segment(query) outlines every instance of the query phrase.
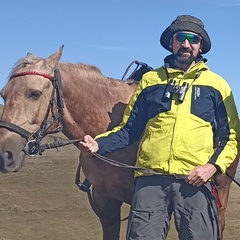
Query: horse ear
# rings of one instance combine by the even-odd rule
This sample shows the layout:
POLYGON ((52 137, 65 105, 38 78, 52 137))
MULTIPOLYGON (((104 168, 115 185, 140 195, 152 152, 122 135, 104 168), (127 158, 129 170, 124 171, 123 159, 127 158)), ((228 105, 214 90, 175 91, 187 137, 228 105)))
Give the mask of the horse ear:
POLYGON ((34 55, 32 53, 29 52, 28 51, 27 56, 34 55))
POLYGON ((52 67, 54 69, 60 60, 62 53, 64 45, 62 45, 57 52, 56 52, 50 56, 46 59, 48 62, 52 67))
POLYGON ((58 49, 62 51, 64 47, 64 44, 58 49))

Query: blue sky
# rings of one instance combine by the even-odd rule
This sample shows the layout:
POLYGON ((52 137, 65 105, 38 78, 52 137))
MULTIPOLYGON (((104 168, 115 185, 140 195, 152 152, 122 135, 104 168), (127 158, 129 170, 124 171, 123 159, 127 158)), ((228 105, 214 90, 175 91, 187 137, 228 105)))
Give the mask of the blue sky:
POLYGON ((57 51, 62 44, 65 45, 61 62, 81 62, 94 65, 100 68, 104 75, 115 78, 120 79, 129 63, 133 60, 143 61, 156 68, 162 65, 164 57, 170 53, 159 44, 159 37, 166 27, 180 14, 190 14, 202 19, 209 34, 212 42, 212 48, 209 53, 204 55, 208 60, 208 66, 227 80, 233 91, 239 114, 240 116, 240 78, 239 74, 240 66, 239 58, 240 54, 240 31, 239 27, 240 21, 240 0, 200 0, 196 1, 188 0, 177 1, 147 0, 74 0, 63 1, 55 0, 0 0, 0 27, 1 33, 0 56, 0 89, 6 84, 7 78, 13 66, 19 58, 23 57, 29 52, 45 58, 57 51))

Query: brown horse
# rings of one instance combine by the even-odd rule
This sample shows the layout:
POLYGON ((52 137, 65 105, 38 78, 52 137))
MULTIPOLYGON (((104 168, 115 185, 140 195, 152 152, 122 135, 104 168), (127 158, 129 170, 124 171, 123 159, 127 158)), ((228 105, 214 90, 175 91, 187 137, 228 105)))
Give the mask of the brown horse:
MULTIPOLYGON (((4 100, 4 107, 0 125, 0 171, 5 172, 12 172, 20 170, 23 165, 26 154, 34 155, 40 153, 39 144, 45 135, 56 131, 60 129, 68 139, 81 139, 86 133, 93 136, 112 128, 121 122, 123 112, 137 84, 109 78, 102 75, 100 70, 94 66, 77 63, 59 63, 62 54, 63 46, 57 52, 45 59, 29 54, 17 62, 10 74, 9 80, 1 93, 4 100)), ((121 206, 123 202, 131 204, 134 186, 133 170, 116 167, 93 157, 88 157, 80 154, 80 163, 85 175, 92 185, 93 209, 101 221, 104 240, 112 240, 119 239, 121 212, 121 206)), ((219 216, 223 232, 225 222, 224 215, 228 200, 231 179, 223 175, 219 179, 219 193, 221 205, 219 216)), ((129 165, 134 165, 138 142, 134 145, 111 154, 107 157, 129 165)), ((233 178, 235 175, 238 159, 234 163, 228 171, 233 178)), ((79 148, 79 143, 74 144, 79 148)))

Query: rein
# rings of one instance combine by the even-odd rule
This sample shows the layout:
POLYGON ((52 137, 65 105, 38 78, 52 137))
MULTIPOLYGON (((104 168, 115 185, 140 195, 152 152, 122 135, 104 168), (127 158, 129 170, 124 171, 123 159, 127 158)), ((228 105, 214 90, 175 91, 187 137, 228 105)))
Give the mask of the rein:
POLYGON ((169 174, 158 172, 148 168, 138 167, 134 166, 119 162, 109 158, 103 156, 97 153, 93 153, 93 156, 97 157, 97 158, 114 166, 123 168, 137 171, 145 174, 156 175, 161 175, 161 176, 173 178, 178 179, 185 179, 186 177, 186 175, 180 174, 169 174))
POLYGON ((36 75, 41 76, 48 79, 52 82, 53 88, 51 96, 45 116, 43 120, 39 129, 35 132, 30 132, 12 123, 0 120, 0 127, 6 128, 11 131, 15 132, 27 140, 27 142, 23 150, 28 156, 42 155, 40 154, 47 149, 56 148, 70 144, 79 141, 79 139, 71 140, 66 140, 58 138, 54 138, 54 143, 41 144, 42 139, 47 135, 51 133, 59 133, 62 129, 61 121, 64 115, 63 110, 64 106, 63 101, 63 97, 61 87, 61 77, 60 72, 57 68, 54 72, 54 76, 47 74, 34 71, 22 72, 16 73, 10 76, 10 80, 17 77, 29 75, 36 75), (57 122, 57 126, 52 131, 48 131, 51 126, 57 122), (57 111, 54 114, 53 106, 56 105, 57 111), (52 113, 52 118, 48 121, 50 112, 52 113))

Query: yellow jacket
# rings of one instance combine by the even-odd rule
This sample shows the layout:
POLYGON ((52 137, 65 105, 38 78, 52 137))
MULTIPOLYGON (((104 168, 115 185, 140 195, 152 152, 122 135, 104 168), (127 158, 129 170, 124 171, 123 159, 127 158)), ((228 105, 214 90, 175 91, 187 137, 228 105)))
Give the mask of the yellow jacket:
MULTIPOLYGON (((122 123, 111 131, 98 135, 96 139, 99 145, 99 154, 105 154, 117 150, 133 143, 141 137, 136 163, 137 167, 149 168, 159 172, 174 174, 188 174, 194 167, 208 163, 215 164, 219 166, 222 172, 225 172, 235 158, 239 150, 240 142, 240 125, 238 116, 231 89, 224 79, 210 70, 203 61, 199 61, 188 73, 180 69, 172 68, 167 65, 144 74, 129 103, 125 110, 122 123), (184 83, 188 84, 183 101, 180 102, 182 95, 180 90, 184 83), (214 139, 220 142, 214 151, 214 139), (170 82, 175 79, 175 84, 173 87, 170 82)), ((136 171, 136 176, 144 174, 136 171)))

